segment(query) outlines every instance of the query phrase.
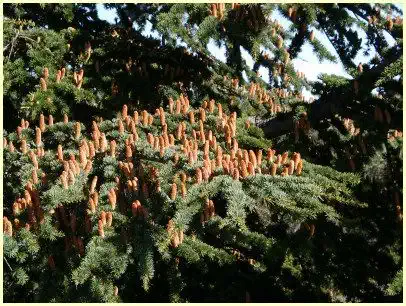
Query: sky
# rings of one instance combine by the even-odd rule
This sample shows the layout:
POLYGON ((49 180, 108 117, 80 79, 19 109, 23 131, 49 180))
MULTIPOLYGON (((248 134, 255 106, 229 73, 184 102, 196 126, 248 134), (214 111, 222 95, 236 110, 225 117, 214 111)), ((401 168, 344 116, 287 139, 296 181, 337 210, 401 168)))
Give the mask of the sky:
MULTIPOLYGON (((296 71, 303 72, 309 81, 313 81, 317 80, 318 75, 322 73, 336 74, 348 78, 352 77, 346 73, 341 63, 335 63, 325 60, 320 62, 313 52, 311 45, 307 41, 303 47, 297 58, 292 61, 296 71)), ((102 4, 97 4, 99 18, 115 24, 114 18, 117 16, 113 10, 106 10, 102 4)), ((225 47, 220 48, 216 46, 212 40, 211 40, 207 46, 212 55, 225 63, 225 47)), ((338 58, 338 55, 333 47, 324 33, 315 30, 316 37, 325 45, 328 50, 338 58)), ((284 28, 288 28, 291 22, 278 12, 273 13, 272 19, 276 19, 284 28)), ((372 51, 368 57, 363 55, 363 50, 361 50, 355 58, 355 63, 366 63, 376 54, 372 51)), ((242 56, 245 60, 248 66, 253 67, 254 61, 247 51, 242 50, 242 56)), ((142 34, 146 36, 150 35, 157 38, 159 37, 158 32, 151 32, 151 24, 147 24, 146 28, 142 34)), ((269 80, 267 68, 261 67, 259 71, 264 81, 268 82, 269 80)), ((390 44, 394 44, 394 40, 388 35, 384 35, 390 44)), ((312 97, 309 91, 304 90, 303 93, 306 98, 312 97)), ((359 31, 359 35, 364 39, 367 38, 365 34, 359 31)), ((362 47, 366 48, 365 42, 362 47)))

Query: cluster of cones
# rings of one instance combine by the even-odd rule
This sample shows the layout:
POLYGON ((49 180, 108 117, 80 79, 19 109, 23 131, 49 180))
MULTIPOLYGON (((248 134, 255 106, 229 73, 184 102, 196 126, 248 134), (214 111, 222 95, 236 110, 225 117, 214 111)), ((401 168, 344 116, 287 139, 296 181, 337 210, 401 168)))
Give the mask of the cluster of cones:
POLYGON ((303 112, 300 116, 299 120, 296 120, 295 122, 294 131, 295 139, 295 143, 297 143, 299 139, 299 132, 302 131, 306 134, 309 132, 310 128, 310 123, 306 112, 303 112))
MULTIPOLYGON (((39 183, 37 172, 39 170, 37 158, 44 157, 44 148, 41 141, 41 133, 46 130, 45 118, 41 113, 40 118, 39 127, 36 128, 36 146, 38 146, 37 155, 34 150, 28 151, 25 139, 21 139, 21 153, 26 154, 28 153, 33 164, 32 178, 27 183, 25 189, 24 198, 18 198, 13 205, 13 213, 14 217, 21 215, 26 208, 27 210, 27 222, 24 226, 17 217, 14 220, 14 225, 17 230, 23 227, 29 230, 44 222, 44 215, 43 210, 40 205, 40 198, 34 186, 39 183)), ((64 161, 62 146, 58 146, 57 158, 64 164, 64 171, 62 172, 61 179, 63 187, 68 188, 70 184, 74 184, 75 178, 81 171, 80 167, 84 165, 82 161, 81 165, 75 160, 75 156, 71 153, 69 161, 64 161)), ((57 213, 57 223, 66 230, 70 229, 74 234, 76 231, 76 216, 74 212, 70 213, 65 211, 64 207, 61 205, 54 210, 50 210, 51 214, 57 213)), ((83 240, 79 237, 74 236, 70 238, 65 237, 65 251, 68 251, 72 245, 83 255, 84 251, 83 240)), ((55 269, 55 264, 52 255, 49 258, 49 264, 51 268, 55 269)), ((89 225, 90 219, 85 221, 87 231, 91 232, 91 226, 89 225)), ((46 175, 42 171, 42 184, 46 184, 46 175)), ((22 126, 28 128, 29 122, 22 120, 22 126)), ((22 129, 20 125, 16 132, 22 137, 22 129)), ((53 125, 53 118, 49 115, 49 126, 53 125)), ((12 143, 7 145, 11 152, 15 150, 11 148, 12 143)), ((68 121, 67 116, 64 116, 64 123, 68 121)), ((6 138, 4 142, 7 146, 6 138)))
POLYGON ((49 71, 47 67, 45 67, 43 71, 43 74, 41 78, 40 79, 40 86, 41 90, 46 91, 47 89, 47 81, 49 77, 49 71))
MULTIPOLYGON (((182 93, 175 103, 172 98, 169 98, 169 113, 172 114, 181 114, 181 112, 184 116, 188 111, 190 106, 190 102, 187 96, 185 98, 182 93)), ((162 118, 160 117, 164 116, 164 113, 162 108, 160 108, 160 112, 159 115, 161 120, 161 124, 164 125, 165 123, 166 122, 162 122, 162 118)))
POLYGON ((388 139, 389 141, 393 141, 397 139, 402 139, 403 137, 403 133, 401 131, 396 130, 388 132, 388 139))
MULTIPOLYGON (((239 87, 239 79, 237 78, 233 78, 230 80, 231 82, 232 89, 233 87, 236 91, 239 87)), ((227 76, 224 76, 224 81, 227 81, 228 80, 227 76)))
MULTIPOLYGON (((83 69, 80 69, 79 73, 75 71, 73 74, 73 78, 76 88, 80 89, 82 85, 83 81, 84 71, 83 69)), ((49 77, 49 70, 46 66, 43 71, 42 77, 40 79, 40 86, 41 90, 46 91, 49 77)), ((65 77, 66 73, 66 69, 64 67, 56 71, 55 79, 56 83, 60 83, 61 80, 65 77)))
MULTIPOLYGON (((287 14, 293 23, 297 23, 296 22, 298 18, 298 7, 294 6, 290 6, 287 11, 287 14)), ((300 31, 303 33, 305 33, 307 29, 307 24, 303 22, 301 24, 300 31)), ((309 40, 312 41, 314 40, 315 36, 315 32, 313 31, 312 30, 309 34, 309 40)))
POLYGON ((18 230, 23 227, 28 230, 32 227, 36 227, 38 224, 42 224, 44 221, 44 216, 43 209, 41 208, 37 190, 31 189, 30 192, 28 188, 32 188, 32 184, 29 182, 26 187, 25 192, 24 198, 18 198, 13 204, 14 227, 18 230), (27 221, 24 225, 17 217, 22 214, 27 210, 27 221))
MULTIPOLYGON (((84 243, 82 237, 79 236, 79 230, 77 224, 77 217, 74 211, 65 210, 65 208, 63 205, 59 205, 55 210, 50 213, 56 214, 57 221, 58 227, 66 233, 71 232, 71 235, 66 234, 64 240, 65 244, 65 254, 67 254, 72 248, 77 250, 80 256, 84 256, 85 251, 84 250, 84 243)), ((92 229, 91 228, 91 223, 90 219, 86 216, 84 221, 84 229, 85 233, 90 233, 92 229)))
POLYGON ((288 158, 288 151, 282 154, 275 155, 275 150, 269 149, 267 155, 266 159, 270 166, 262 162, 262 150, 258 150, 256 154, 251 150, 245 150, 237 149, 237 151, 232 150, 230 155, 228 154, 222 154, 222 150, 218 150, 216 154, 216 158, 212 160, 204 160, 204 167, 196 169, 196 177, 195 181, 197 184, 208 181, 212 176, 215 169, 219 167, 222 168, 222 173, 230 175, 235 180, 243 179, 247 177, 256 175, 256 173, 263 174, 269 174, 274 176, 278 173, 282 176, 293 175, 295 171, 297 175, 301 175, 303 167, 303 162, 299 153, 293 153, 290 160, 288 158))
POLYGON ((112 80, 111 91, 111 93, 113 97, 118 95, 119 93, 119 86, 115 80, 112 80))
POLYGON ((310 224, 304 223, 304 227, 309 231, 309 239, 314 236, 315 230, 315 226, 314 224, 310 224))
MULTIPOLYGON (((284 99, 292 97, 305 101, 305 98, 302 93, 297 93, 293 94, 293 93, 284 89, 278 88, 268 91, 259 84, 252 81, 248 90, 250 97, 255 98, 259 104, 264 104, 268 106, 268 109, 271 114, 275 114, 283 111, 281 104, 276 102, 278 98, 279 99, 284 99)), ((277 66, 279 71, 282 73, 283 66, 284 65, 280 64, 275 66, 277 66)), ((304 74, 298 73, 299 78, 304 78, 304 74)), ((284 75, 285 79, 287 76, 285 73, 284 75)))
POLYGON ((215 17, 220 20, 221 20, 224 18, 225 4, 226 3, 214 3, 210 5, 210 15, 215 17))
POLYGON ((56 78, 56 83, 58 83, 64 78, 66 73, 66 69, 64 67, 62 68, 57 71, 56 78))
POLYGON ((80 54, 80 58, 82 58, 87 62, 89 60, 92 53, 92 49, 91 44, 88 40, 86 43, 85 41, 84 50, 84 54, 82 53, 80 54))
MULTIPOLYGON (((32 171, 32 177, 26 184, 24 192, 24 197, 17 198, 15 202, 13 203, 12 208, 14 218, 13 222, 16 229, 17 230, 23 227, 29 230, 32 227, 36 228, 40 224, 44 223, 44 212, 40 204, 40 199, 38 191, 34 186, 39 183, 37 173, 38 167, 38 163, 32 171), (17 217, 23 214, 27 209, 27 223, 23 224, 17 217)), ((45 183, 45 175, 43 172, 43 183, 45 183)))
MULTIPOLYGON (((169 134, 165 112, 162 108, 156 109, 154 116, 143 110, 140 115, 135 111, 132 117, 128 113, 128 107, 124 106, 120 115, 116 122, 120 135, 128 134, 125 143, 125 161, 119 161, 119 167, 128 180, 125 186, 128 190, 139 192, 139 183, 134 171, 133 156, 135 145, 139 138, 137 128, 147 128, 157 122, 162 128, 162 135, 156 136, 149 133, 147 138, 152 147, 161 151, 172 145, 177 151, 173 156, 176 163, 183 153, 191 166, 198 162, 198 150, 203 150, 203 166, 196 169, 194 184, 207 181, 217 173, 230 175, 237 180, 259 173, 274 175, 278 173, 283 176, 296 174, 301 175, 303 164, 299 154, 294 153, 289 160, 288 152, 276 155, 274 150, 269 149, 267 153, 266 162, 262 160, 262 149, 255 152, 240 149, 236 138, 237 122, 237 116, 235 112, 228 115, 224 113, 221 104, 216 102, 212 99, 204 102, 199 110, 190 109, 188 98, 182 95, 175 101, 170 99, 168 109, 170 114, 182 116, 192 124, 192 129, 189 133, 185 121, 179 122, 173 134, 169 134), (204 126, 208 116, 216 115, 217 123, 214 130, 208 129, 204 126), (226 148, 222 148, 215 137, 225 141, 226 148), (225 150, 229 150, 229 154, 225 154, 225 150), (209 157, 214 154, 214 158, 209 157)), ((116 149, 117 145, 115 139, 108 142, 105 134, 100 131, 98 122, 93 121, 92 127, 91 140, 86 140, 81 133, 81 125, 77 123, 72 125, 72 133, 79 146, 78 152, 79 158, 72 153, 65 159, 62 145, 58 145, 56 156, 59 162, 63 164, 63 171, 60 177, 63 188, 67 189, 77 178, 82 171, 88 173, 92 168, 94 157, 98 154, 104 154, 116 158, 116 149)), ((30 218, 27 227, 34 225, 36 221, 42 222, 44 218, 39 203, 39 197, 33 186, 38 183, 38 159, 44 155, 44 147, 41 134, 47 129, 45 116, 41 115, 39 125, 36 129, 35 143, 42 150, 29 150, 23 131, 29 127, 28 121, 23 120, 17 130, 22 143, 22 152, 30 155, 33 165, 33 178, 28 184, 24 199, 17 200, 13 207, 16 216, 26 208, 31 209, 30 218)), ((84 218, 84 226, 86 234, 92 232, 91 216, 99 213, 98 232, 101 237, 105 237, 104 228, 112 226, 113 212, 117 204, 117 198, 122 188, 118 178, 116 178, 117 187, 109 189, 107 196, 112 211, 97 211, 99 200, 99 195, 96 189, 98 179, 95 175, 90 184, 88 206, 84 218)), ((61 204, 53 213, 57 212, 59 223, 64 229, 76 232, 76 216, 74 212, 67 212, 61 204)), ((183 172, 179 172, 181 197, 186 197, 187 190, 186 185, 194 180, 183 172)), ((133 216, 147 217, 148 213, 138 200, 132 202, 131 209, 133 216)), ((215 213, 213 201, 208 200, 202 214, 203 222, 209 220, 215 213)), ((172 246, 177 247, 183 240, 183 232, 171 231, 172 246)), ((83 255, 83 242, 81 238, 77 237, 65 245, 73 245, 83 255)), ((178 184, 173 182, 170 189, 170 199, 175 200, 178 195, 178 184)), ((143 181, 142 188, 143 196, 148 196, 148 185, 143 181)), ((4 138, 5 147, 15 150, 14 146, 4 138)), ((152 175, 157 182, 157 191, 160 190, 157 171, 152 175)), ((5 222, 7 233, 12 233, 11 223, 5 222)), ((267 99, 265 93, 257 88, 255 94, 261 93, 263 99, 267 99)), ((49 127, 54 124, 52 116, 48 116, 49 127)), ((68 118, 65 114, 63 123, 69 123, 68 118)), ((41 171, 43 183, 47 177, 41 171)), ((19 226, 19 221, 15 218, 14 223, 19 226)))
POLYGON ((112 225, 113 215, 112 217, 112 213, 110 210, 109 212, 101 211, 100 217, 98 221, 98 232, 100 237, 105 238, 104 227, 111 227, 112 225))
POLYGON ((384 109, 384 111, 377 105, 375 106, 374 115, 374 120, 380 123, 384 123, 386 121, 387 124, 390 124, 391 120, 391 116, 388 110, 386 109, 384 109))
MULTIPOLYGON (((272 114, 276 114, 277 113, 282 112, 282 108, 280 104, 275 102, 275 97, 273 97, 273 94, 269 93, 262 87, 257 83, 252 82, 249 89, 249 93, 250 97, 257 99, 258 103, 267 105, 270 113, 272 114)), ((285 91, 279 91, 279 90, 274 93, 281 98, 285 97, 285 91)))
POLYGON ((297 7, 293 6, 290 6, 288 9, 287 13, 288 17, 293 21, 291 22, 296 22, 297 18, 297 14, 298 10, 297 7))
POLYGON ((171 242, 171 246, 174 248, 176 248, 181 244, 183 243, 184 238, 184 234, 183 230, 175 228, 175 224, 173 220, 171 218, 168 222, 167 227, 167 232, 169 236, 171 242))
POLYGON ((389 31, 391 31, 392 30, 394 25, 402 25, 403 23, 403 19, 399 16, 395 17, 397 18, 392 18, 392 17, 388 15, 386 18, 386 26, 389 31))
POLYGON ((131 72, 133 64, 134 63, 132 57, 129 57, 127 61, 125 63, 125 68, 127 72, 131 72))
MULTIPOLYGON (((76 88, 80 89, 83 83, 84 70, 80 69, 79 73, 75 71, 73 74, 73 78, 76 88)), ((40 86, 41 90, 46 91, 47 89, 47 84, 49 77, 49 70, 46 66, 43 71, 42 77, 40 79, 40 86)), ((60 83, 61 80, 65 77, 66 73, 66 68, 64 67, 62 68, 57 70, 55 77, 55 79, 56 83, 60 83)), ((87 60, 90 56, 91 52, 91 48, 90 43, 86 43, 85 48, 86 56, 87 60)))
POLYGON ((205 222, 209 221, 215 214, 215 207, 213 201, 209 199, 206 199, 203 209, 203 211, 201 214, 200 220, 202 224, 205 222))
POLYGON ((357 136, 360 132, 360 128, 355 128, 353 120, 349 118, 345 118, 342 120, 345 128, 349 133, 349 134, 353 136, 357 136))
MULTIPOLYGON (((186 122, 179 122, 177 130, 176 139, 181 142, 180 149, 188 160, 189 163, 192 167, 197 161, 197 156, 199 145, 203 146, 203 167, 196 168, 195 183, 199 184, 210 179, 216 169, 223 169, 222 172, 233 176, 235 179, 244 178, 255 173, 268 172, 275 176, 277 168, 286 163, 288 154, 286 151, 283 155, 275 156, 275 165, 271 170, 261 169, 262 157, 262 151, 258 151, 258 159, 253 151, 244 151, 238 148, 238 143, 236 139, 236 113, 233 113, 229 116, 223 113, 221 104, 216 104, 214 100, 205 101, 199 111, 199 131, 192 130, 192 136, 189 140, 186 131, 186 122), (204 124, 206 120, 206 111, 210 113, 214 113, 217 107, 218 118, 217 131, 219 133, 218 137, 224 138, 228 149, 230 149, 230 154, 223 154, 223 149, 219 145, 212 130, 205 131, 204 124), (214 159, 209 159, 210 149, 216 154, 214 159)), ((156 115, 160 117, 163 128, 161 136, 154 136, 150 133, 147 138, 149 143, 156 149, 162 152, 162 148, 166 148, 166 138, 173 139, 172 137, 165 137, 167 132, 164 113, 157 108, 156 115)), ((195 124, 195 117, 193 111, 188 113, 188 107, 187 98, 182 97, 176 101, 176 109, 174 110, 175 103, 170 98, 169 105, 170 113, 183 114, 189 118, 191 124, 195 124)), ((302 162, 299 158, 290 165, 286 164, 286 168, 282 170, 281 175, 292 175, 295 169, 300 176, 302 169, 302 162)), ((178 191, 177 184, 172 183, 170 197, 172 200, 176 199, 178 191)), ((185 178, 181 183, 182 197, 186 194, 185 178)), ((175 152, 174 156, 175 164, 179 159, 179 154, 175 152)), ((168 140, 169 146, 175 143, 168 140)), ((273 161, 273 155, 268 158, 273 161)), ((295 153, 292 157, 296 159, 295 153)))
POLYGON ((145 220, 148 216, 148 212, 147 209, 143 206, 141 204, 139 200, 137 200, 133 202, 131 207, 133 216, 138 217, 136 216, 140 216, 144 218, 145 220))
MULTIPOLYGON (((46 91, 47 89, 47 84, 49 76, 49 70, 46 66, 43 71, 43 74, 41 78, 40 79, 40 86, 41 90, 46 91)), ((57 71, 55 79, 56 79, 56 83, 58 83, 64 78, 66 73, 66 69, 63 67, 57 71)))
MULTIPOLYGON (((348 118, 344 118, 342 121, 345 128, 351 136, 358 136, 357 139, 358 139, 359 147, 364 155, 365 154, 368 153, 367 152, 365 144, 362 136, 360 133, 360 128, 356 128, 354 125, 354 121, 352 119, 348 118)), ((355 168, 353 165, 352 156, 349 154, 347 154, 350 161, 350 165, 353 171, 355 168)))
POLYGON ((85 70, 81 69, 80 70, 77 74, 76 70, 73 74, 73 77, 76 88, 80 89, 82 85, 83 81, 84 71, 85 70))
MULTIPOLYGON (((175 176, 180 176, 180 189, 182 198, 185 198, 187 194, 187 189, 186 185, 189 178, 184 172, 180 172, 180 174, 175 176)), ((178 194, 178 186, 175 181, 174 181, 171 186, 170 198, 171 200, 175 200, 177 198, 178 194)), ((160 185, 158 180, 158 186, 160 185)))
POLYGON ((13 234, 13 229, 11 221, 10 222, 6 216, 4 216, 3 219, 3 232, 5 235, 12 236, 13 234))
MULTIPOLYGON (((75 178, 79 175, 82 170, 86 173, 89 173, 91 169, 91 163, 89 160, 83 168, 78 162, 77 162, 74 154, 70 154, 70 158, 68 161, 62 160, 64 166, 64 170, 60 176, 61 182, 64 189, 68 189, 71 185, 75 184, 75 178), (90 166, 88 168, 87 165, 88 165, 90 166)), ((61 152, 62 151, 62 146, 58 147, 61 148, 59 151, 61 152)), ((59 153, 62 154, 64 153, 59 153)))
MULTIPOLYGON (((394 19, 391 15, 387 15, 385 24, 386 28, 390 31, 392 30, 394 25, 402 25, 403 23, 403 19, 399 16, 398 16, 395 18, 394 19)), ((375 7, 374 13, 372 16, 368 16, 367 18, 370 25, 376 25, 382 20, 379 7, 375 7)))
MULTIPOLYGON (((284 50, 283 51, 283 62, 276 62, 276 60, 271 58, 269 54, 265 52, 263 55, 264 60, 273 65, 272 71, 273 75, 277 76, 279 75, 283 76, 284 81, 286 81, 290 80, 287 75, 284 71, 286 66, 290 63, 290 54, 286 49, 284 50)), ((279 36, 277 42, 278 48, 281 48, 283 43, 283 39, 279 36)), ((298 74, 299 78, 304 78, 304 74, 298 74)))

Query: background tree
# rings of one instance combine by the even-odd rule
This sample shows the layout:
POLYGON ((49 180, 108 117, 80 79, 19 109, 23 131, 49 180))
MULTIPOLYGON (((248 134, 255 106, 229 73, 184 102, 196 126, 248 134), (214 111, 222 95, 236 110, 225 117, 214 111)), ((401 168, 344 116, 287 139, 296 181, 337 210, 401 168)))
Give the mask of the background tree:
POLYGON ((402 133, 402 12, 394 5, 338 4, 109 4, 105 7, 117 10, 116 24, 112 25, 98 18, 95 4, 6 5, 4 25, 4 107, 10 115, 5 117, 4 168, 5 296, 6 301, 196 301, 400 301, 402 294, 402 133), (305 42, 309 42, 320 59, 340 60, 353 80, 323 74, 316 83, 309 82, 292 64, 305 42), (362 47, 361 32, 366 33, 366 42, 377 54, 369 63, 360 66, 353 60, 362 47), (216 60, 206 48, 210 39, 226 47, 226 63, 216 60), (340 58, 335 58, 318 39, 315 29, 325 33, 340 58), (290 29, 284 29, 271 15, 276 9, 291 21, 290 29), (140 35, 148 21, 161 36, 157 39, 140 35), (241 46, 256 60, 252 70, 241 57, 241 46), (312 103, 303 100, 303 88, 311 88, 317 99, 312 103), (269 69, 269 83, 264 82, 257 73, 261 66, 269 69), (390 47, 384 35, 391 35, 396 43, 390 47))

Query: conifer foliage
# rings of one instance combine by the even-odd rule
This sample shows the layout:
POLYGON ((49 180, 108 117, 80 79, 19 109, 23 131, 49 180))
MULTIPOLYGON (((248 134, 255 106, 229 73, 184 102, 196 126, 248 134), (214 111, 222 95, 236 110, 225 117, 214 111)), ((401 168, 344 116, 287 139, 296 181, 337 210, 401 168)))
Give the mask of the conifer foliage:
POLYGON ((270 4, 106 4, 119 14, 115 26, 99 19, 94 4, 6 4, 4 26, 4 109, 9 115, 5 120, 3 147, 3 204, 4 298, 7 302, 316 302, 401 301, 402 290, 402 28, 401 11, 394 5, 270 4), (308 81, 303 72, 295 71, 292 61, 309 42, 320 59, 337 60, 319 40, 316 30, 327 35, 341 61, 354 78, 350 80, 333 75, 324 75, 315 83, 308 81), (377 57, 366 64, 354 64, 353 60, 361 48, 361 40, 352 26, 367 34, 367 43, 377 51, 377 57), (210 39, 226 46, 226 64, 214 59, 206 47, 210 39), (148 20, 161 36, 157 39, 140 35, 148 20), (293 23, 289 30, 269 16, 276 10, 293 23), (247 66, 241 55, 242 47, 256 60, 253 69, 247 66), (317 98, 314 102, 303 98, 302 88, 312 89, 317 98), (269 69, 269 83, 264 82, 257 73, 261 66, 269 69), (383 37, 385 30, 396 40, 391 47, 383 37))
MULTIPOLYGON (((53 122, 43 116, 34 131, 26 120, 5 139, 5 157, 8 162, 5 171, 5 180, 18 179, 18 187, 9 193, 15 200, 4 212, 5 252, 15 269, 7 277, 29 288, 37 282, 40 299, 60 299, 59 290, 73 291, 73 286, 89 287, 93 299, 103 301, 118 301, 121 294, 114 295, 115 287, 125 291, 129 283, 117 284, 132 265, 137 272, 132 276, 139 281, 146 292, 153 283, 156 265, 162 264, 168 267, 182 263, 185 274, 189 265, 205 271, 203 265, 210 263, 231 269, 238 258, 250 266, 249 271, 255 275, 264 273, 279 240, 263 235, 251 218, 269 227, 269 220, 263 216, 262 210, 271 213, 278 227, 298 227, 282 239, 288 239, 289 235, 300 236, 304 243, 313 236, 316 222, 329 223, 336 226, 343 222, 342 209, 334 206, 360 205, 352 196, 349 186, 359 183, 359 179, 353 174, 342 175, 306 162, 297 153, 241 149, 237 140, 245 124, 234 113, 223 112, 221 105, 212 100, 198 110, 191 108, 187 97, 181 95, 175 102, 171 99, 166 109, 160 108, 153 115, 145 111, 129 113, 127 104, 116 118, 93 123, 90 131, 85 131, 79 122, 53 122), (42 280, 31 279, 36 270, 41 272, 42 280), (329 190, 334 186, 342 186, 333 192, 329 190), (69 275, 68 283, 62 281, 69 275), (189 117, 196 117, 193 124, 189 117), (251 248, 260 248, 255 253, 251 248)), ((167 278, 183 279, 169 270, 167 278)))

